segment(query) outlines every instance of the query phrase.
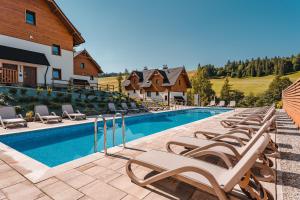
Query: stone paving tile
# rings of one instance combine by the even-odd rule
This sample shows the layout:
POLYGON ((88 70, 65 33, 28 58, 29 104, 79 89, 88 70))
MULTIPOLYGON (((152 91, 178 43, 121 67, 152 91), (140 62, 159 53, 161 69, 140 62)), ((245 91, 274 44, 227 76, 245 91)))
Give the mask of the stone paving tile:
POLYGON ((140 200, 138 198, 130 195, 128 195, 121 200, 140 200))
POLYGON ((2 171, 0 173, 0 189, 3 188, 25 181, 26 179, 17 172, 9 167, 5 167, 6 169, 7 170, 3 170, 4 167, 2 165, 2 171))
POLYGON ((63 181, 74 188, 77 189, 84 186, 85 185, 94 181, 96 179, 83 173, 75 169, 73 169, 66 172, 64 172, 56 176, 59 179, 63 181))
POLYGON ((103 167, 110 168, 108 169, 116 170, 121 168, 125 166, 126 164, 126 160, 122 159, 120 159, 112 157, 107 157, 100 159, 94 162, 94 164, 99 165, 103 167))
POLYGON ((75 169, 82 172, 92 167, 96 166, 97 165, 93 163, 90 163, 83 165, 75 169))
POLYGON ((73 200, 78 199, 83 196, 83 194, 65 183, 61 181, 57 181, 57 182, 47 185, 46 186, 41 188, 42 190, 43 191, 52 198, 56 200, 73 200))
POLYGON ((53 177, 52 177, 48 179, 47 179, 36 184, 37 187, 39 188, 43 188, 52 184, 59 181, 57 178, 53 177))
POLYGON ((35 186, 28 181, 24 181, 15 185, 2 189, 2 191, 9 199, 14 200, 33 200, 44 196, 44 194, 35 186))
POLYGON ((100 200, 117 200, 121 199, 126 196, 126 193, 113 187, 109 185, 104 182, 97 180, 81 188, 80 191, 89 197, 93 199, 100 200))
POLYGON ((84 171, 82 172, 93 177, 99 180, 104 182, 108 182, 122 175, 121 174, 121 173, 115 171, 110 169, 104 168, 106 167, 98 166, 97 165, 84 171))
POLYGON ((146 195, 150 193, 150 190, 148 190, 142 187, 135 185, 137 184, 132 183, 129 177, 125 175, 123 175, 109 182, 109 184, 127 193, 140 199, 144 198, 146 195))

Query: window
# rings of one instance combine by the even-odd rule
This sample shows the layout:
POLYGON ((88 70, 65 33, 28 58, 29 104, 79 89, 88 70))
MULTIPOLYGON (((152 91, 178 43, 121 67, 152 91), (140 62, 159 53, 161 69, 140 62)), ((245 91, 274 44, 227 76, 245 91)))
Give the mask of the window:
POLYGON ((61 53, 61 50, 59 45, 57 45, 53 44, 52 47, 52 54, 55 55, 59 55, 60 57, 61 53))
POLYGON ((168 96, 165 96, 165 101, 169 100, 168 99, 168 96))
POLYGON ((84 69, 85 67, 85 63, 81 63, 80 66, 81 69, 84 69))
POLYGON ((156 83, 157 84, 159 84, 159 80, 157 78, 156 83))
POLYGON ((26 23, 32 25, 36 25, 36 16, 34 12, 27 10, 26 11, 26 23))
POLYGON ((94 77, 92 76, 90 76, 90 80, 94 80, 94 77))
POLYGON ((136 93, 136 90, 134 88, 133 93, 136 93))
POLYGON ((185 92, 183 92, 183 96, 185 96, 185 92))
POLYGON ((147 97, 151 97, 151 92, 149 91, 147 91, 147 97))
POLYGON ((156 92, 156 96, 159 96, 159 92, 156 92))
POLYGON ((178 84, 179 82, 179 87, 181 85, 181 81, 179 80, 178 84))
POLYGON ((59 69, 53 68, 52 76, 54 80, 61 80, 61 69, 59 69))

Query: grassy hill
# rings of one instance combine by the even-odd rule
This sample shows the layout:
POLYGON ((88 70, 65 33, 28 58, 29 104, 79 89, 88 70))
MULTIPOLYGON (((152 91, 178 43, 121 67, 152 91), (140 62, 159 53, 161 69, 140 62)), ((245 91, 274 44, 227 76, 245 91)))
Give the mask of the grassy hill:
MULTIPOLYGON (((258 94, 264 92, 268 87, 270 83, 273 79, 275 75, 268 75, 270 76, 259 77, 239 78, 230 78, 230 84, 234 87, 232 88, 237 89, 244 92, 246 95, 253 91, 254 94, 258 94)), ((118 88, 118 83, 116 77, 107 77, 99 79, 100 84, 106 84, 115 85, 115 88, 118 88)), ((214 91, 216 91, 217 95, 219 95, 221 90, 221 88, 224 82, 224 79, 211 79, 213 86, 214 91)), ((299 72, 288 75, 287 75, 293 82, 300 78, 300 70, 299 72)), ((195 71, 191 71, 189 72, 188 73, 190 78, 194 75, 195 71)))

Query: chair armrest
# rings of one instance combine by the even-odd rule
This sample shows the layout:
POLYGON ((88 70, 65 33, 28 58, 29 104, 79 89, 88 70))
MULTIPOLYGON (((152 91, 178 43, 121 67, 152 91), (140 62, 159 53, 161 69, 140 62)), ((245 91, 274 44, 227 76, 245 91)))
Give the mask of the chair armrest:
POLYGON ((233 154, 237 157, 235 158, 240 159, 241 157, 240 153, 239 153, 233 145, 223 142, 217 142, 210 144, 203 147, 199 147, 188 152, 182 155, 186 156, 193 157, 193 155, 197 153, 205 150, 209 150, 210 148, 217 147, 223 147, 228 149, 233 152, 233 154))
POLYGON ((56 116, 57 116, 55 112, 51 112, 51 115, 56 116))
POLYGON ((22 119, 24 119, 22 115, 20 114, 17 115, 17 116, 22 119))
POLYGON ((81 112, 77 109, 75 112, 79 114, 81 114, 81 112))
POLYGON ((244 143, 240 138, 233 135, 228 135, 224 134, 226 135, 221 135, 213 138, 210 140, 217 141, 222 141, 222 139, 226 139, 226 138, 235 140, 242 146, 246 145, 244 143))

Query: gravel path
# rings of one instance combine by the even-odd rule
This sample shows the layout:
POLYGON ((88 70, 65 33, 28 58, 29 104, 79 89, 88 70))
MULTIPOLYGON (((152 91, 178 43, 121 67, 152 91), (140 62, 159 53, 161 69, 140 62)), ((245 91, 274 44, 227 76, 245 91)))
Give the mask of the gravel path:
POLYGON ((292 200, 300 200, 300 132, 298 128, 294 125, 293 121, 289 118, 285 112, 280 111, 278 112, 277 125, 278 129, 276 139, 277 144, 279 145, 279 149, 281 153, 281 158, 277 160, 277 172, 278 176, 277 191, 277 199, 292 200))

